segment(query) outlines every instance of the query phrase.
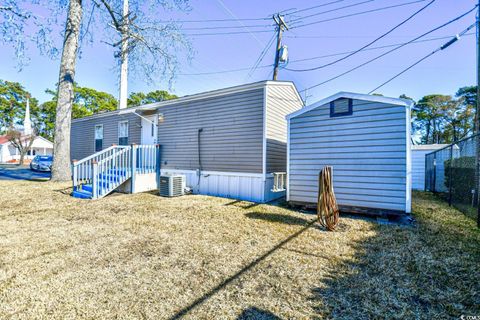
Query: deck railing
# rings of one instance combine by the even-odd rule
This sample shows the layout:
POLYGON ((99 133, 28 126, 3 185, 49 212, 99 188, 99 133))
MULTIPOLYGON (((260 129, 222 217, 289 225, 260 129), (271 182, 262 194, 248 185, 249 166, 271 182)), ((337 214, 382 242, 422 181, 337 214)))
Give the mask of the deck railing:
POLYGON ((106 195, 119 186, 129 178, 133 178, 138 174, 144 174, 148 173, 159 172, 160 164, 160 145, 142 145, 120 146, 114 145, 83 159, 78 161, 74 160, 72 164, 72 171, 73 187, 76 191, 80 186, 87 185, 92 185, 92 198, 97 199, 106 195))
POLYGON ((93 183, 93 173, 92 169, 93 167, 93 163, 97 163, 113 155, 116 150, 128 148, 128 146, 122 146, 112 145, 112 146, 101 151, 93 154, 87 157, 80 160, 72 160, 72 170, 73 186, 75 190, 79 185, 84 184, 89 184, 93 183))
POLYGON ((114 149, 112 154, 98 162, 94 162, 92 167, 93 173, 93 184, 92 197, 96 199, 104 196, 116 188, 121 184, 131 177, 131 155, 130 148, 123 148, 119 149, 114 149))

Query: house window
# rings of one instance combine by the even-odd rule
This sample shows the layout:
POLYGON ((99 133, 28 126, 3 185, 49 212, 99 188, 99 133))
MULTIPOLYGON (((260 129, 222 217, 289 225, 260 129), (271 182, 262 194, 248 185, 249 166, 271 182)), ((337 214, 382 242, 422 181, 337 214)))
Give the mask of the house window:
POLYGON ((121 121, 123 122, 119 122, 118 129, 118 138, 119 136, 118 143, 120 145, 128 145, 128 132, 129 130, 128 121, 121 121))
POLYGON ((95 128, 95 152, 98 152, 102 150, 103 148, 103 125, 96 125, 95 128))
POLYGON ((352 115, 353 113, 353 106, 352 99, 341 98, 334 101, 330 102, 330 117, 334 117, 352 115))

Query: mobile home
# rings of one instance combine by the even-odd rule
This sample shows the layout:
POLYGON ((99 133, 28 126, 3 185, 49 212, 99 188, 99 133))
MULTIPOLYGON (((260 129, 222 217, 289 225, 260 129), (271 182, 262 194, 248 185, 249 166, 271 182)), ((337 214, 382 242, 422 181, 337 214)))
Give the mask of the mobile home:
POLYGON ((406 100, 345 92, 340 92, 287 116, 288 126, 288 154, 287 200, 292 203, 307 205, 316 205, 318 195, 318 173, 325 166, 333 166, 333 185, 340 209, 344 211, 364 212, 376 214, 409 213, 411 209, 410 115, 411 102, 406 100))
POLYGON ((134 144, 145 145, 160 145, 161 149, 158 161, 160 174, 180 174, 186 176, 187 186, 195 193, 227 197, 258 202, 265 202, 284 196, 285 192, 274 186, 275 174, 286 173, 286 154, 287 132, 286 115, 302 108, 302 101, 293 83, 277 81, 263 81, 255 83, 182 97, 177 99, 131 108, 98 114, 73 121, 71 139, 71 159, 82 159, 102 150, 113 144, 128 145, 134 144))

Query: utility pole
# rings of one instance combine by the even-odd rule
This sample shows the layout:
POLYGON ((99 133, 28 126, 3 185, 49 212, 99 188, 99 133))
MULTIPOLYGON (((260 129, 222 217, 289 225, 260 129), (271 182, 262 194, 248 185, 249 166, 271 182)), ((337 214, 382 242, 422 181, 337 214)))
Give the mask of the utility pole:
POLYGON ((124 0, 123 5, 123 14, 121 34, 121 49, 120 56, 121 62, 119 92, 119 104, 118 109, 123 109, 127 108, 128 89, 127 85, 128 85, 128 29, 129 0, 124 0))
POLYGON ((474 180, 476 183, 476 188, 477 222, 477 227, 480 227, 480 198, 479 194, 480 188, 480 136, 478 135, 480 132, 480 40, 479 36, 480 32, 480 0, 478 0, 477 8, 476 25, 476 44, 477 66, 476 70, 477 74, 477 83, 476 100, 476 104, 475 123, 474 125, 476 137, 475 136, 476 150, 476 179, 474 180))
POLYGON ((284 31, 284 28, 288 30, 288 27, 283 18, 284 17, 279 14, 275 16, 274 14, 273 19, 277 26, 277 43, 274 68, 273 76, 273 80, 277 80, 278 72, 278 68, 280 56, 281 43, 283 31, 284 31))

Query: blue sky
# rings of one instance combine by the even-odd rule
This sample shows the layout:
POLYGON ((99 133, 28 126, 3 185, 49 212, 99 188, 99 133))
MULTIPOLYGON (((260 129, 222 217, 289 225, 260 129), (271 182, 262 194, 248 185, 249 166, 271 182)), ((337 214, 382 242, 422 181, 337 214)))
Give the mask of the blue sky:
MULTIPOLYGON (((231 34, 210 36, 188 36, 196 53, 191 62, 184 61, 171 91, 180 96, 272 78, 272 68, 259 68, 248 78, 249 70, 205 75, 181 75, 186 74, 222 71, 241 68, 251 68, 274 33, 274 28, 266 21, 231 21, 223 23, 184 23, 183 28, 222 26, 233 26, 239 28, 214 30, 218 32, 257 30, 271 31, 262 33, 231 34), (242 25, 265 24, 265 27, 245 29, 242 25)), ((409 5, 297 28, 284 32, 284 44, 288 46, 290 61, 288 68, 308 68, 327 63, 339 57, 333 57, 301 62, 291 61, 354 50, 362 46, 394 26, 428 3, 424 1, 409 5)), ((378 91, 386 96, 398 96, 403 93, 416 99, 430 93, 454 94, 458 87, 475 84, 475 35, 465 36, 453 46, 433 56, 378 91)), ((352 73, 308 92, 308 104, 340 91, 350 91, 366 93, 447 41, 443 39, 409 45, 352 73)), ((273 13, 289 9, 302 9, 333 1, 242 0, 191 0, 189 12, 175 12, 159 10, 158 14, 166 19, 193 20, 220 19, 268 17, 273 13)), ((30 52, 31 63, 19 73, 13 50, 8 46, 0 45, 0 78, 20 82, 36 97, 42 102, 50 98, 44 92, 46 88, 53 88, 58 78, 59 61, 42 56, 33 48, 30 52)), ((82 55, 77 66, 76 80, 79 84, 118 95, 118 70, 112 51, 107 45, 97 41, 91 45, 82 47, 82 55)), ((405 42, 473 8, 475 0, 438 0, 406 24, 372 46, 379 46, 405 42)), ((321 82, 388 50, 388 49, 365 51, 332 66, 311 72, 280 71, 279 80, 294 81, 299 91, 321 82)), ((414 0, 375 0, 357 6, 303 19, 305 23, 331 18, 382 7, 410 2, 414 0)), ((453 36, 474 22, 476 14, 472 13, 460 20, 424 38, 453 36)), ((167 85, 158 74, 159 82, 150 84, 139 77, 129 77, 129 92, 168 89, 167 85)), ((295 18, 361 2, 363 0, 346 0, 316 9, 299 12, 295 18)), ((275 49, 271 46, 260 65, 268 65, 273 63, 275 49)), ((192 33, 212 32, 211 30, 199 31, 184 31, 192 33)))

